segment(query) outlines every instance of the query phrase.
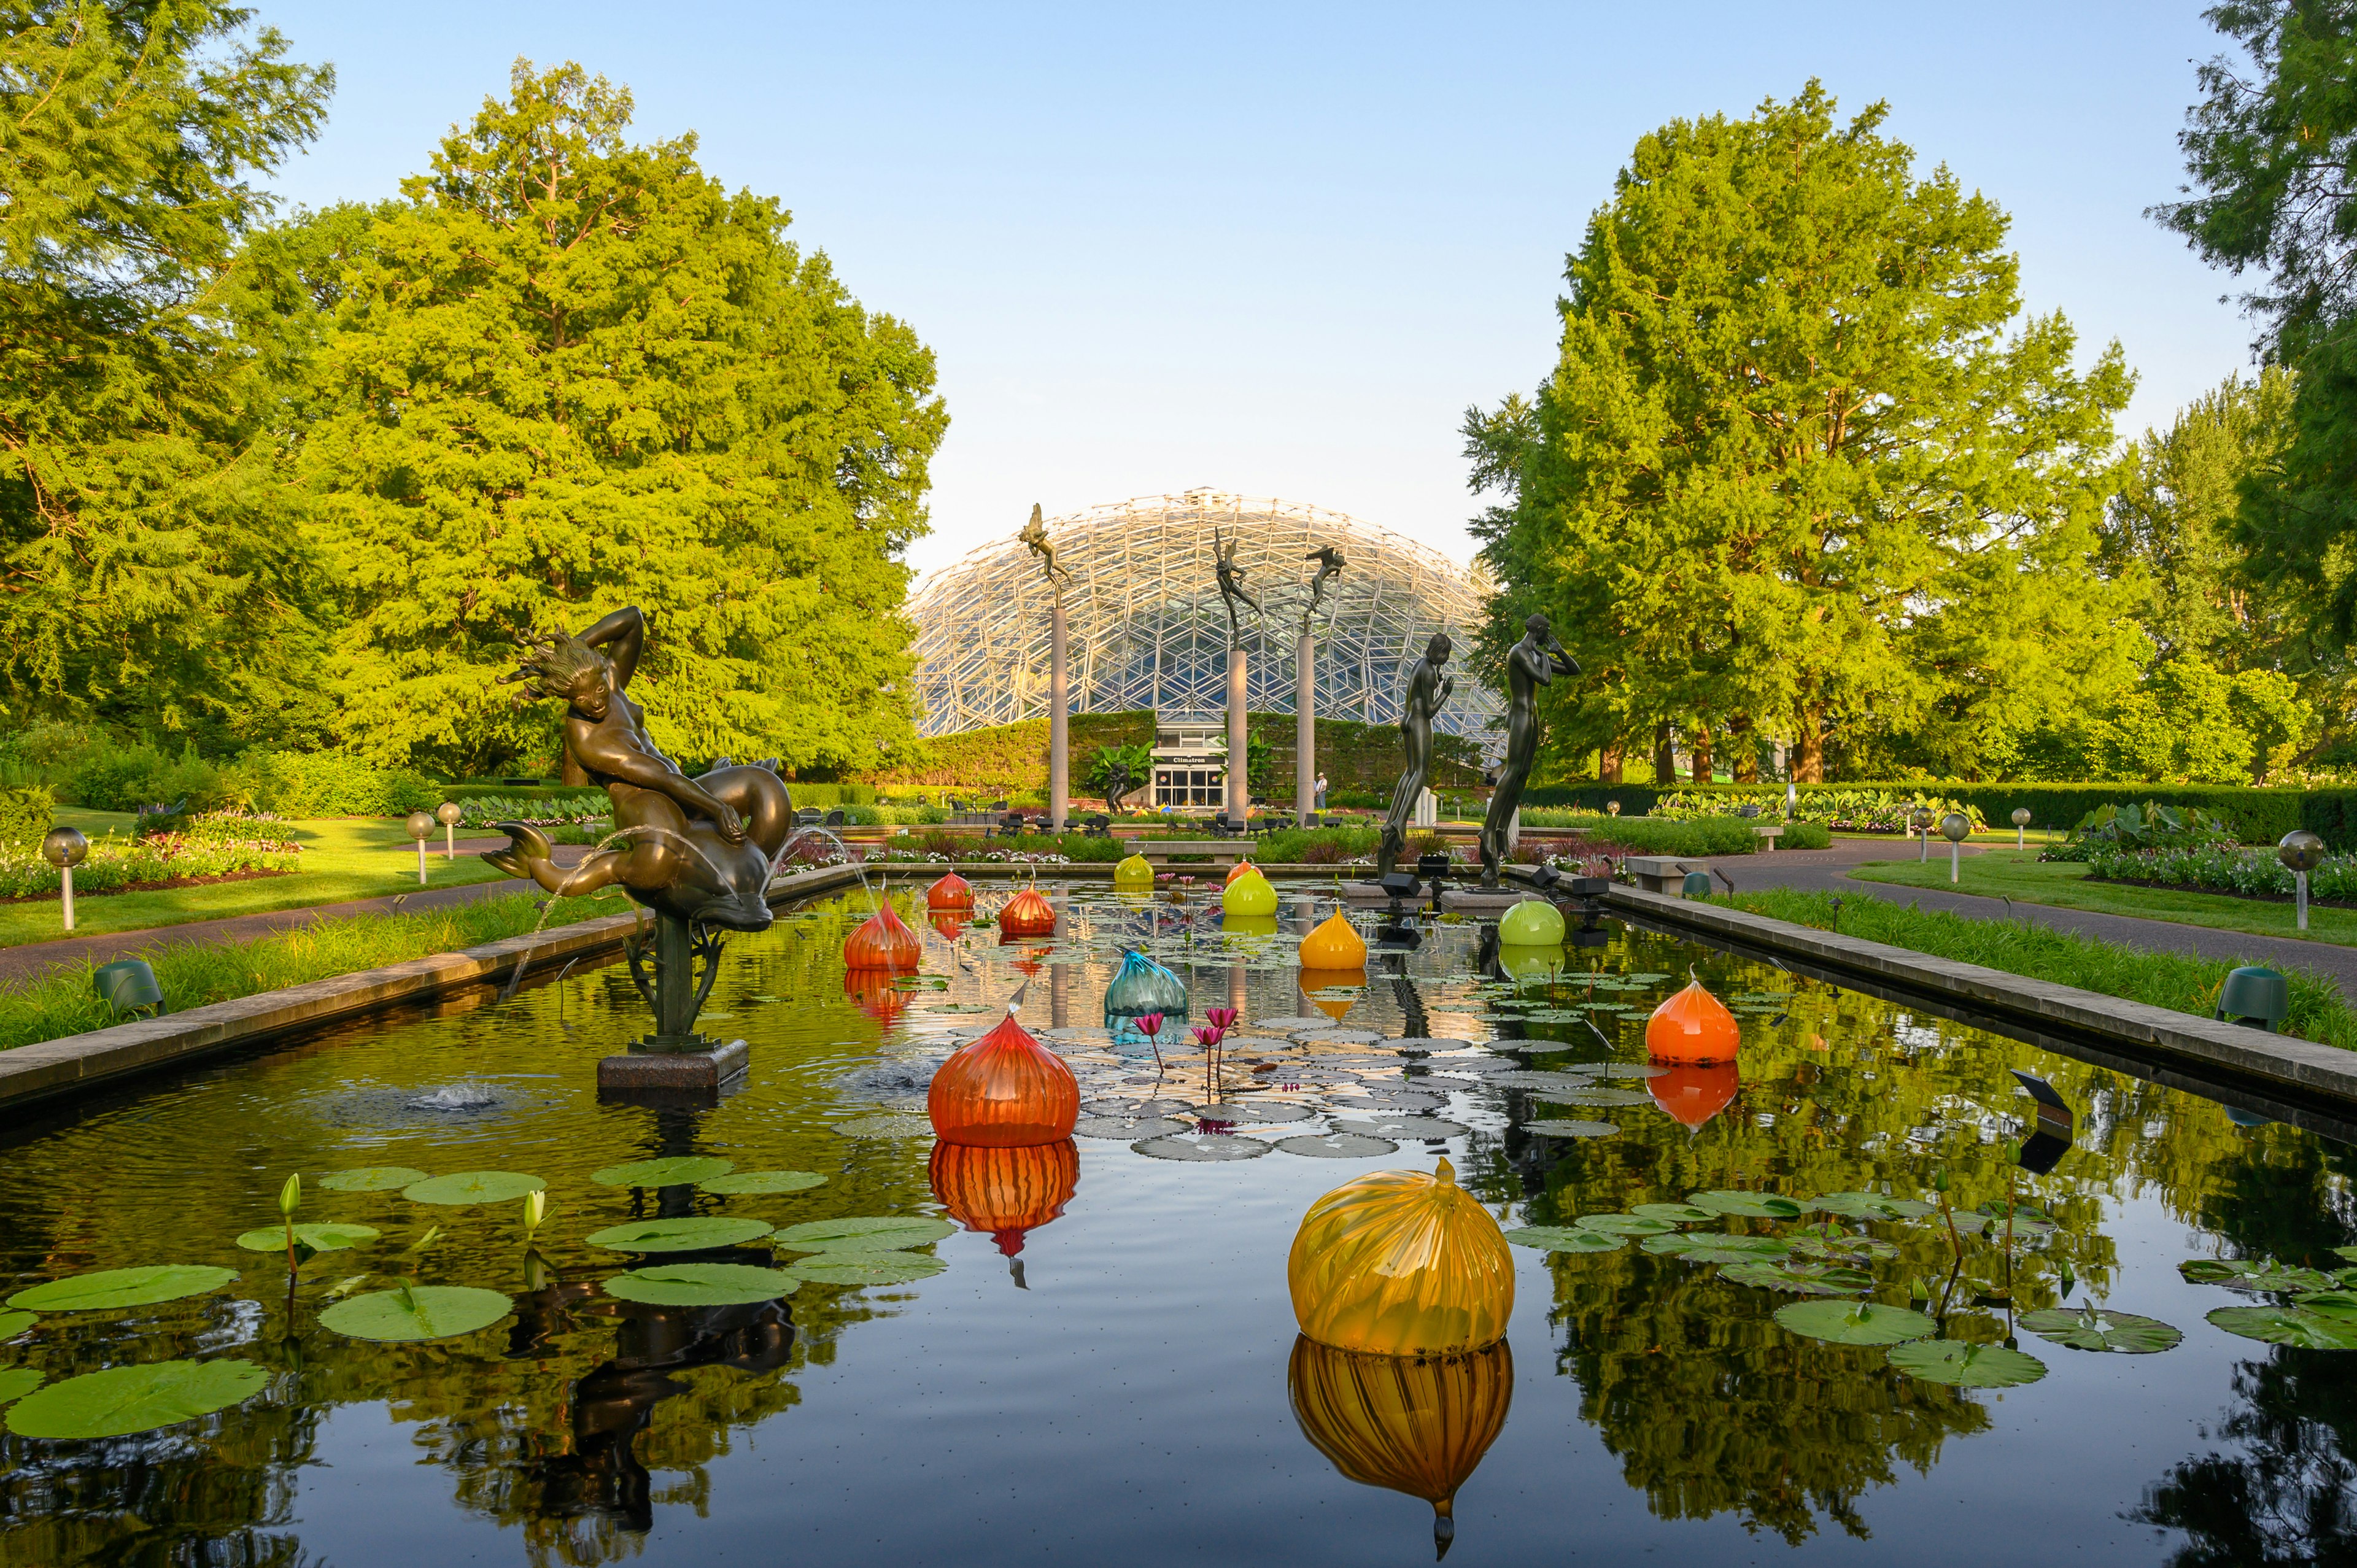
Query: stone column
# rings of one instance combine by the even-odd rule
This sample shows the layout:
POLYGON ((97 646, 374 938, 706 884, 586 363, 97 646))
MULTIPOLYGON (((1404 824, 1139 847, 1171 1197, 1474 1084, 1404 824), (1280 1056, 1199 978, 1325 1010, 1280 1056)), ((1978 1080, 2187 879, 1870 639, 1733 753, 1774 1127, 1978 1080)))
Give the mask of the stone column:
POLYGON ((1297 825, 1305 825, 1316 810, 1316 658, 1313 636, 1306 622, 1297 645, 1297 825))
POLYGON ((1247 813, 1249 798, 1248 760, 1246 728, 1247 653, 1243 647, 1232 647, 1229 653, 1227 690, 1228 724, 1227 798, 1226 813, 1232 822, 1241 822, 1247 813))
POLYGON ((1060 834, 1067 831, 1069 811, 1069 757, 1066 613, 1060 592, 1057 592, 1053 606, 1049 682, 1050 747, 1049 768, 1049 812, 1052 831, 1060 834))

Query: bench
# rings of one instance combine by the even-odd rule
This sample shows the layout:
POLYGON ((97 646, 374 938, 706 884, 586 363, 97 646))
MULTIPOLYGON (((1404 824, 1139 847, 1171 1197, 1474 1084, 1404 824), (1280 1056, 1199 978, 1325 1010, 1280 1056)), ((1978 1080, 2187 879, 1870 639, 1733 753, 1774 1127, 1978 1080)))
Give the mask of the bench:
POLYGON ((1776 846, 1776 842, 1785 828, 1782 822, 1768 822, 1755 825, 1752 832, 1763 841, 1762 851, 1773 851, 1776 846))
POLYGON ((1629 856, 1622 863, 1622 866, 1641 890, 1671 897, 1683 897, 1683 882, 1688 867, 1682 860, 1672 857, 1629 856))
POLYGON ((1167 865, 1175 855, 1206 858, 1223 865, 1249 857, 1254 849, 1248 840, 1187 840, 1161 841, 1132 839, 1125 844, 1129 853, 1143 855, 1157 865, 1167 865))

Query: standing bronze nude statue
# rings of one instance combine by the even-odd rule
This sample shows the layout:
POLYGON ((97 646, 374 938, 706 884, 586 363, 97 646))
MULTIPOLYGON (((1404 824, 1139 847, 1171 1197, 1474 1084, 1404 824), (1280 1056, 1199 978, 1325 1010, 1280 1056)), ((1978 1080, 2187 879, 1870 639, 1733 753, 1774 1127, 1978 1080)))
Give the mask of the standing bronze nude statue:
POLYGON ((1306 632, 1309 621, 1314 618, 1330 582, 1339 576, 1347 564, 1347 558, 1337 549, 1329 544, 1310 553, 1303 559, 1318 561, 1320 564, 1309 585, 1309 601, 1304 611, 1304 627, 1306 632))
POLYGON ((1451 639, 1443 632, 1430 638, 1426 654, 1411 668, 1404 695, 1400 726, 1406 764, 1396 786, 1377 853, 1377 878, 1393 874, 1405 847, 1405 832, 1428 776, 1432 756, 1433 727, 1437 715, 1453 693, 1453 677, 1441 672, 1452 651, 1451 639))
POLYGON ((1503 763, 1489 804, 1480 839, 1483 887, 1499 886, 1500 867, 1506 852, 1506 836, 1535 758, 1542 734, 1535 704, 1538 688, 1549 684, 1555 674, 1577 675, 1579 668, 1553 635, 1547 617, 1534 614, 1525 620, 1526 634, 1508 653, 1506 663, 1509 688, 1508 735, 1503 763))
POLYGON ((1046 532, 1039 505, 1035 503, 1028 523, 1018 533, 1017 537, 1033 554, 1041 558, 1043 573, 1051 586, 1060 595, 1063 586, 1070 583, 1072 575, 1069 569, 1060 565, 1056 559, 1056 549, 1046 532))
POLYGON ((1244 646, 1237 608, 1239 601, 1258 615, 1262 606, 1243 587, 1244 568, 1238 565, 1235 559, 1241 542, 1223 542, 1219 531, 1215 529, 1214 565, 1216 581, 1231 623, 1232 649, 1244 646))

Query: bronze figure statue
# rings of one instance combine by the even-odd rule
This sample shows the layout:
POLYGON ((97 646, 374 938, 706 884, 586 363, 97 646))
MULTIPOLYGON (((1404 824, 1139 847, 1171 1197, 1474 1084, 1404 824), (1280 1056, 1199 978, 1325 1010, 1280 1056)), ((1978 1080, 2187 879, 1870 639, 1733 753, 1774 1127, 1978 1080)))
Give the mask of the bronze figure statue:
POLYGON ((1017 537, 1034 555, 1042 558, 1043 573, 1052 588, 1060 594, 1071 579, 1071 572, 1057 562, 1055 547, 1046 532, 1039 505, 1035 503, 1028 523, 1018 532, 1017 537))
POLYGON ((1483 887, 1497 887, 1506 848, 1505 838, 1536 756, 1541 734, 1536 707, 1537 691, 1558 674, 1577 675, 1579 668, 1553 635, 1548 617, 1534 614, 1526 618, 1526 635, 1510 650, 1505 662, 1509 685, 1508 734, 1505 754, 1479 836, 1483 887))
POLYGON ((1310 598, 1305 612, 1305 629, 1308 620, 1314 618, 1325 596, 1329 584, 1340 575, 1348 560, 1337 548, 1327 544, 1310 553, 1304 559, 1320 561, 1320 566, 1309 584, 1310 598))
POLYGON ((1426 654, 1411 667, 1404 695, 1400 725, 1406 766, 1396 785, 1377 852, 1376 873, 1377 878, 1393 874, 1405 847, 1405 833, 1428 776, 1432 756, 1433 726, 1437 714, 1453 693, 1453 677, 1441 672, 1454 648, 1447 633, 1437 633, 1430 639, 1426 654))
POLYGON ((1119 815, 1126 811, 1125 796, 1137 786, 1131 766, 1126 759, 1116 759, 1108 765, 1104 793, 1108 814, 1119 815))
POLYGON ((1232 649, 1244 646, 1237 609, 1239 602, 1248 607, 1256 614, 1261 613, 1261 605, 1243 587, 1244 568, 1237 564, 1235 558, 1242 541, 1225 542, 1215 527, 1215 577, 1231 623, 1232 649))

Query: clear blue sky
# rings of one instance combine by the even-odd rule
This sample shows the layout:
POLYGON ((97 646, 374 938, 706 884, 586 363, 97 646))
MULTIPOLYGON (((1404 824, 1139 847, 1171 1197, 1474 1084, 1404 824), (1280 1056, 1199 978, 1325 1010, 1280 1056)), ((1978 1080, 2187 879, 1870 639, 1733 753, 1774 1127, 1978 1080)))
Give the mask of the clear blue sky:
POLYGON ((254 0, 305 59, 333 61, 340 81, 327 134, 279 182, 307 204, 390 195, 451 124, 504 88, 511 59, 575 60, 632 88, 646 138, 693 129, 716 176, 785 200, 802 244, 823 248, 863 303, 906 318, 935 350, 953 424, 935 467, 931 535, 911 557, 930 568, 1018 526, 1035 499, 1049 512, 1200 485, 1315 502, 1395 529, 1465 560, 1471 511, 1457 432, 1465 406, 1536 384, 1552 361, 1562 263, 1639 134, 1672 118, 1748 109, 1820 76, 1847 111, 1887 99, 1890 131, 2011 212, 2029 308, 2064 311, 2089 353, 2115 337, 2142 381, 2121 434, 2134 435, 2249 360, 2250 325, 2219 295, 2235 289, 2141 214, 2181 183, 2175 136, 2194 91, 2192 62, 2219 49, 2194 5, 1882 5, 1174 6, 626 5, 254 0))

